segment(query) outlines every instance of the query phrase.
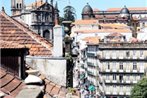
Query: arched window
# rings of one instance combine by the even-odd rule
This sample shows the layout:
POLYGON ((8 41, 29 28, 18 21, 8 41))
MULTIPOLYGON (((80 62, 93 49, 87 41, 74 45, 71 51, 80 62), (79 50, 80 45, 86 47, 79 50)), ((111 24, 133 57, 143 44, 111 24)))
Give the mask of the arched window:
POLYGON ((45 30, 43 33, 43 37, 47 39, 48 41, 50 37, 50 34, 49 30, 45 30))
POLYGON ((20 2, 20 4, 20 9, 22 6, 20 2))
POLYGON ((17 2, 17 8, 19 8, 19 4, 17 2))

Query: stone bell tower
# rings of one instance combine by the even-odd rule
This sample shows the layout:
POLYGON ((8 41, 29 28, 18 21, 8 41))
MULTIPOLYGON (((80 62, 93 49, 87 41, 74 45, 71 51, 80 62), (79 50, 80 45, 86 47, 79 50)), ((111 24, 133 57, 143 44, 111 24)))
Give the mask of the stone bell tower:
POLYGON ((20 15, 22 10, 23 10, 24 4, 24 0, 11 0, 11 6, 12 16, 19 15, 20 15))

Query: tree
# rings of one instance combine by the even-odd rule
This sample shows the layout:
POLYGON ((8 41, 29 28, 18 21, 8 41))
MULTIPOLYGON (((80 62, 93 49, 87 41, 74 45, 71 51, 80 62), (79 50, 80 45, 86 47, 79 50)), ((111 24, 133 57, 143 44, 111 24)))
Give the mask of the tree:
POLYGON ((76 16, 76 12, 74 8, 71 6, 66 6, 64 9, 64 20, 69 21, 74 21, 76 16))
POLYGON ((147 98, 147 77, 145 77, 139 81, 136 85, 134 85, 133 89, 131 91, 131 96, 129 97, 134 98, 147 98))

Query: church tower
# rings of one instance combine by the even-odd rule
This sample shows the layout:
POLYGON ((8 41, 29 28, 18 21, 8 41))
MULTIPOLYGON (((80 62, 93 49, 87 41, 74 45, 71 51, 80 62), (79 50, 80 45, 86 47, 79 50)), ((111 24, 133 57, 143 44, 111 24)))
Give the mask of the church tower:
POLYGON ((22 10, 23 10, 24 4, 24 0, 11 0, 11 6, 12 16, 19 15, 20 15, 22 10))

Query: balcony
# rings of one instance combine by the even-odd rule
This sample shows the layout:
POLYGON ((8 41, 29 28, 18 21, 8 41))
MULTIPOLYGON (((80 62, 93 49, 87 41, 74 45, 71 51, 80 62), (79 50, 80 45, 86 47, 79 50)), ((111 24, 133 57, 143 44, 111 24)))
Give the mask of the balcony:
POLYGON ((110 95, 112 93, 110 91, 106 91, 106 95, 110 95))
POLYGON ((146 72, 142 69, 140 69, 139 72, 143 73, 146 72))
POLYGON ((137 56, 133 56, 133 59, 137 59, 137 56))
POLYGON ((128 49, 141 48, 147 49, 146 45, 147 47, 147 43, 132 43, 134 44, 130 43, 100 43, 99 46, 100 49, 111 49, 109 48, 117 49, 121 48, 122 49, 128 49))
POLYGON ((126 83, 130 84, 132 82, 130 80, 126 80, 126 83))
POLYGON ((97 56, 95 52, 87 52, 87 57, 96 57, 97 56))
POLYGON ((112 81, 108 80, 105 80, 106 83, 110 83, 112 81))
POLYGON ((87 62, 87 65, 90 67, 97 67, 93 64, 95 63, 87 62))
POLYGON ((144 56, 141 56, 138 58, 143 59, 144 59, 144 56))
POLYGON ((118 94, 117 91, 112 91, 114 92, 111 94, 116 95, 118 94))
POLYGON ((112 80, 112 83, 117 83, 117 80, 112 80))
POLYGON ((130 73, 131 72, 130 69, 126 69, 126 72, 130 73))
POLYGON ((130 92, 126 92, 126 95, 130 95, 130 92))
POLYGON ((119 59, 123 59, 125 57, 121 56, 120 55, 119 59))
POLYGON ((110 59, 110 56, 107 56, 104 58, 109 59, 110 59))
POLYGON ((110 72, 110 69, 106 69, 106 72, 110 72))
POLYGON ((137 73, 137 68, 136 70, 132 70, 133 73, 137 73))
POLYGON ((119 95, 124 95, 124 93, 125 92, 121 91, 120 90, 119 95))
POLYGON ((122 69, 120 69, 119 72, 122 73, 125 71, 122 69))
POLYGON ((104 61, 117 61, 115 60, 120 61, 137 61, 135 60, 140 61, 146 61, 147 59, 147 57, 142 58, 144 57, 139 57, 135 56, 137 57, 132 56, 128 57, 124 56, 116 56, 118 57, 114 56, 116 57, 110 56, 105 56, 107 57, 103 56, 99 56, 99 60, 104 61))
POLYGON ((117 57, 116 56, 112 56, 112 59, 117 59, 117 57))
POLYGON ((136 84, 137 82, 137 80, 133 80, 133 83, 136 84))
POLYGON ((112 69, 112 72, 117 72, 117 70, 116 69, 112 69))
POLYGON ((87 70, 87 74, 91 76, 95 76, 93 72, 87 70))

